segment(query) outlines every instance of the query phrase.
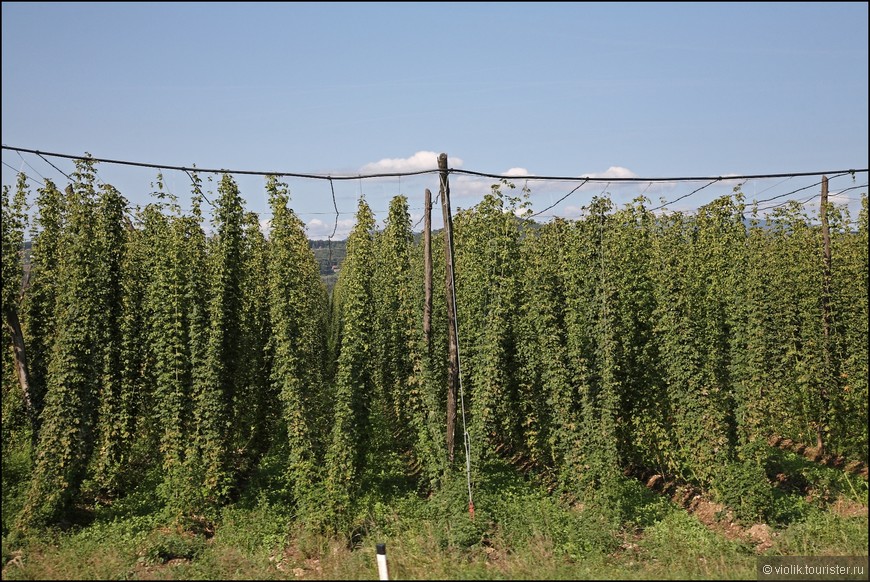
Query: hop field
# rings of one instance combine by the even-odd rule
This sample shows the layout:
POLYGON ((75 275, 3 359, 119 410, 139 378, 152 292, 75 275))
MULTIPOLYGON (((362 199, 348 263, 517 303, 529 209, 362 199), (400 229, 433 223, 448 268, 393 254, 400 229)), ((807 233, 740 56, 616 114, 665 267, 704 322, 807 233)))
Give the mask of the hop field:
POLYGON ((4 344, 3 367, 3 578, 373 578, 375 544, 385 541, 394 578, 754 578, 758 555, 867 555, 868 219, 866 194, 856 228, 845 209, 829 204, 830 262, 819 218, 798 204, 784 204, 762 218, 738 190, 691 213, 653 213, 644 197, 618 209, 606 196, 593 199, 579 219, 536 223, 527 212, 527 193, 502 180, 476 207, 455 213, 452 237, 462 392, 453 451, 448 443, 448 304, 443 232, 433 235, 431 333, 423 333, 425 246, 414 238, 406 197, 395 197, 382 227, 362 199, 337 280, 330 293, 285 184, 271 176, 266 187, 273 219, 266 234, 229 174, 220 180, 206 237, 201 181, 193 174, 192 211, 183 213, 174 197, 159 188, 153 204, 133 210, 111 185, 97 185, 93 162, 82 160, 63 191, 47 179, 29 213, 27 180, 3 191, 3 286, 4 344), (22 248, 28 223, 34 235, 25 279, 22 248))

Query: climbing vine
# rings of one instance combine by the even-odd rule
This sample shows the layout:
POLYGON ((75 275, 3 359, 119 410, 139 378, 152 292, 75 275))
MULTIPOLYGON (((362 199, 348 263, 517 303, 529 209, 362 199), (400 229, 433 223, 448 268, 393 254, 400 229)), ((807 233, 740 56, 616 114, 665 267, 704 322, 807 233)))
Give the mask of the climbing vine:
POLYGON ((340 318, 340 337, 336 346, 338 350, 333 390, 333 423, 326 458, 326 486, 331 506, 329 512, 339 516, 348 509, 359 485, 363 463, 371 441, 369 416, 375 379, 371 364, 374 354, 371 342, 374 332, 372 288, 372 277, 375 265, 373 234, 375 223, 371 209, 364 200, 360 200, 355 225, 347 240, 347 257, 342 269, 340 299, 333 316, 340 318))
POLYGON ((273 389, 279 396, 289 444, 288 473, 297 501, 306 501, 317 477, 317 468, 322 457, 317 435, 324 429, 323 394, 326 341, 325 333, 326 294, 318 274, 318 266, 309 250, 303 223, 288 206, 289 194, 286 186, 271 176, 266 185, 273 217, 270 226, 270 251, 267 268, 268 276, 269 306, 273 357, 271 380, 273 389))
MULTIPOLYGON (((192 172, 191 210, 185 211, 158 174, 153 201, 133 210, 117 189, 97 182, 95 165, 84 158, 63 191, 48 179, 37 193, 29 248, 26 244, 28 183, 22 174, 14 191, 3 188, 3 341, 9 346, 12 313, 19 317, 28 358, 29 391, 8 372, 14 352, 4 350, 3 437, 32 439, 34 469, 18 527, 52 524, 79 502, 124 496, 148 479, 157 481, 157 496, 175 518, 206 522, 240 493, 265 458, 280 460, 287 499, 308 522, 340 528, 346 525, 381 462, 404 466, 408 482, 423 492, 436 490, 465 467, 463 424, 457 423, 455 462, 447 456, 447 299, 443 233, 433 234, 434 295, 430 341, 423 336, 423 248, 415 239, 407 197, 394 197, 382 229, 361 199, 337 283, 328 294, 301 219, 291 208, 288 186, 272 176, 266 182, 271 221, 246 211, 236 180, 224 174, 212 199, 192 172), (205 228, 204 204, 211 206, 211 227, 205 228)), ((829 205, 832 263, 827 271, 818 214, 801 203, 784 203, 763 216, 758 206, 747 206, 739 189, 692 212, 653 213, 643 196, 619 208, 607 194, 592 198, 575 219, 537 223, 529 215, 528 191, 502 180, 477 205, 454 216, 455 276, 462 381, 474 488, 484 484, 498 455, 542 477, 560 492, 601 504, 620 520, 626 480, 653 471, 674 476, 708 492, 748 519, 767 519, 773 510, 770 438, 787 438, 823 453, 867 460, 868 215, 866 194, 856 222, 844 208, 829 205)))
POLYGON ((67 189, 66 205, 67 223, 60 237, 57 276, 57 291, 53 315, 54 335, 48 364, 45 401, 37 447, 33 479, 20 521, 23 526, 44 524, 56 518, 68 505, 83 481, 94 443, 95 412, 97 408, 100 380, 103 368, 101 341, 104 321, 100 301, 102 279, 100 275, 97 223, 97 194, 94 187, 95 175, 93 163, 88 160, 80 160, 73 176, 74 181, 67 189))

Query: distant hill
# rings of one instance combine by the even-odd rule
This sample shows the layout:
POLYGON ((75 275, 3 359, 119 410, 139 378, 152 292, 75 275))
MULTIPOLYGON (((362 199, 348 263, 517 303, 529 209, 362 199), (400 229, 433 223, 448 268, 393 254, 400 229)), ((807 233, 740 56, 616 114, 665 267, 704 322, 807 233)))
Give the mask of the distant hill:
POLYGON ((335 284, 338 278, 338 274, 346 257, 346 240, 336 241, 320 240, 309 240, 309 244, 319 265, 320 276, 327 288, 331 290, 335 284))
POLYGON ((333 275, 339 271, 346 257, 346 240, 336 241, 318 240, 309 240, 309 244, 319 264, 321 276, 333 275))

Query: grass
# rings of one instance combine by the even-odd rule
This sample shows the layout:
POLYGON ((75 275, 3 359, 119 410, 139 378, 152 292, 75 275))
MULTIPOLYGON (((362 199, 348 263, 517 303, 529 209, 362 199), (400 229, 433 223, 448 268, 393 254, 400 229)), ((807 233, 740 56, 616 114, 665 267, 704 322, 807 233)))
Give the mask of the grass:
POLYGON ((682 511, 674 511, 644 531, 640 544, 640 560, 645 563, 648 576, 658 578, 685 578, 692 579, 725 578, 756 578, 756 559, 753 549, 744 544, 729 540, 707 529, 692 516, 682 511))
MULTIPOLYGON (((93 507, 91 524, 41 532, 27 539, 10 540, 8 526, 24 490, 5 485, 25 476, 28 459, 10 457, 4 462, 3 579, 372 579, 376 577, 375 543, 386 542, 392 579, 755 579, 757 553, 749 543, 732 540, 700 523, 695 517, 634 481, 625 481, 622 495, 624 509, 619 520, 592 504, 570 506, 501 462, 492 464, 475 491, 476 513, 473 521, 468 515, 464 476, 458 475, 430 497, 420 497, 411 482, 395 477, 391 467, 401 467, 401 459, 393 458, 378 475, 369 475, 343 531, 327 536, 299 522, 280 485, 280 460, 266 458, 239 501, 223 509, 212 536, 178 529, 162 510, 152 482, 144 481, 138 490, 108 506, 93 507)), ((781 520, 767 555, 867 555, 867 514, 850 517, 835 515, 822 502, 808 502, 795 492, 778 494, 781 520)), ((840 490, 841 477, 828 475, 821 479, 829 496, 840 490)))

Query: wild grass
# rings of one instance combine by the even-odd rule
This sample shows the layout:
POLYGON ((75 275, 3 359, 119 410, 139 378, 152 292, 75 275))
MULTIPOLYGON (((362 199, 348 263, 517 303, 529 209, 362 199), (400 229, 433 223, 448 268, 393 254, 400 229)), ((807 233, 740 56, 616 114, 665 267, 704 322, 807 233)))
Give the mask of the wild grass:
MULTIPOLYGON (((302 522, 280 487, 280 462, 266 458, 238 502, 224 508, 212 534, 172 525, 147 479, 135 492, 109 505, 91 507, 89 522, 36 533, 24 539, 10 539, 8 526, 23 492, 13 484, 24 479, 28 459, 11 457, 4 462, 3 579, 376 579, 375 543, 386 543, 391 579, 755 579, 757 550, 746 541, 732 540, 700 523, 694 516, 634 481, 627 481, 622 492, 625 509, 619 522, 593 502, 570 505, 505 464, 493 463, 475 493, 476 512, 473 521, 468 514, 464 475, 458 475, 433 495, 420 495, 411 481, 396 478, 390 467, 399 466, 399 459, 388 459, 379 473, 366 477, 363 492, 340 532, 327 534, 302 522)), ((850 517, 835 514, 817 503, 797 502, 796 495, 782 497, 783 514, 791 517, 775 530, 769 555, 867 555, 867 513, 850 517)))

